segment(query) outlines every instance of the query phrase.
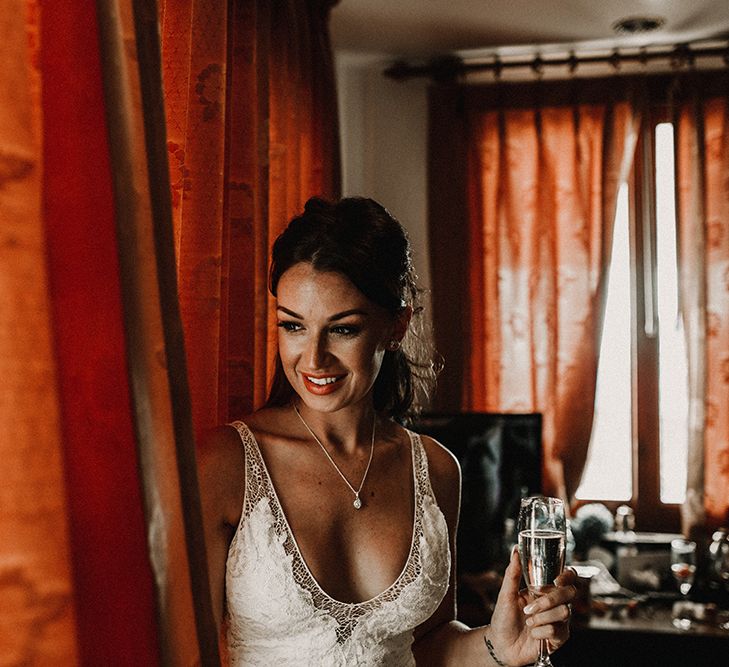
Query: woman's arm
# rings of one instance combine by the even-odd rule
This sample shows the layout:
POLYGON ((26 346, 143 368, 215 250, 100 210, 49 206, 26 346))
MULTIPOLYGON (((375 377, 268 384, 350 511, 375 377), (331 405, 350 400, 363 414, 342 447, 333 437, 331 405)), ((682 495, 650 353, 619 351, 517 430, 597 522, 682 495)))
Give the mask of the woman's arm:
POLYGON ((537 654, 539 639, 547 639, 553 651, 569 638, 569 611, 567 605, 575 596, 575 574, 566 570, 557 581, 557 588, 530 606, 525 592, 520 591, 521 569, 516 549, 512 554, 497 601, 490 626, 471 629, 456 620, 455 589, 455 543, 460 500, 460 469, 454 457, 435 441, 424 437, 429 463, 431 482, 439 504, 449 526, 452 565, 449 589, 443 601, 431 618, 416 629, 413 650, 418 665, 501 666, 515 667, 533 662, 537 654), (491 644, 491 652, 486 645, 487 638, 491 644))
POLYGON ((245 463, 242 443, 236 431, 229 427, 220 427, 205 435, 197 452, 199 481, 209 581, 216 627, 220 630, 224 610, 225 590, 225 574, 228 550, 241 514, 245 484, 245 463))

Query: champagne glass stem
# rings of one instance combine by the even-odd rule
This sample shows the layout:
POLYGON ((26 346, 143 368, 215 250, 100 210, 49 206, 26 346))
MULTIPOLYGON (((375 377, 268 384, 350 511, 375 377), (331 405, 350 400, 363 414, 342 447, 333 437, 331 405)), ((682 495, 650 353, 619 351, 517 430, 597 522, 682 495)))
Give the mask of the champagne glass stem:
MULTIPOLYGON (((538 655, 533 667, 554 667, 552 662, 549 656, 547 640, 541 638, 538 642, 538 655)), ((532 593, 529 597, 533 600, 537 600, 539 596, 532 593)))
POLYGON ((541 639, 539 642, 539 648, 538 657, 534 667, 552 667, 552 663, 549 656, 547 648, 547 640, 541 639))

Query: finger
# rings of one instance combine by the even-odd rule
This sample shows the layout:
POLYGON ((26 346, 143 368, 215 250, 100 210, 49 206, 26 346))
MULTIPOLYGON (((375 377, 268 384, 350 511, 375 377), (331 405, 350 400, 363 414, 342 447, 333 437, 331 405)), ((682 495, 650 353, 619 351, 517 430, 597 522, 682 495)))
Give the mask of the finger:
POLYGON ((499 600, 503 598, 507 599, 514 598, 519 596, 519 589, 521 578, 521 568, 517 548, 515 547, 512 551, 509 564, 505 571, 501 588, 498 597, 499 600))
POLYGON ((575 585, 577 581, 577 575, 575 571, 568 567, 555 579, 555 585, 560 586, 564 586, 575 585))
POLYGON ((576 588, 574 584, 556 587, 546 594, 542 596, 523 609, 526 614, 533 614, 547 610, 557 606, 567 604, 573 601, 576 595, 576 588))
POLYGON ((548 654, 552 654, 560 648, 565 644, 569 637, 562 639, 553 638, 555 639, 546 639, 547 651, 548 654))
POLYGON ((568 605, 563 604, 545 611, 531 615, 527 618, 526 623, 529 626, 534 628, 545 625, 563 623, 569 620, 571 614, 568 605))
POLYGON ((567 641, 570 635, 569 623, 564 622, 535 627, 529 631, 534 640, 547 640, 552 648, 556 649, 567 641))

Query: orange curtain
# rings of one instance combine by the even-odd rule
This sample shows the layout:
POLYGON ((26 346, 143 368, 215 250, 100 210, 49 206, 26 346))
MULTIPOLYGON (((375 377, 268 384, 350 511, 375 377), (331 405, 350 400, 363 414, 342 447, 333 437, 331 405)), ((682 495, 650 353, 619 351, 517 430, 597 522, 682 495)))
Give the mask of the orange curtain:
POLYGON ((724 526, 729 519, 729 179, 729 77, 723 75, 709 82, 689 84, 691 94, 676 103, 675 129, 677 160, 677 189, 682 310, 689 352, 690 432, 688 493, 683 512, 684 526, 687 531, 696 525, 724 526))
POLYGON ((275 352, 272 302, 267 293, 267 262, 272 241, 310 195, 339 196, 338 134, 332 58, 328 35, 329 0, 270 2, 265 0, 195 1, 165 0, 160 4, 163 48, 163 67, 180 299, 188 359, 194 425, 197 433, 260 406, 265 397, 275 352))
MULTIPOLYGON (((0 553, 0 661, 4 664, 215 664, 218 649, 209 633, 203 651, 201 601, 192 599, 192 581, 208 584, 204 567, 191 568, 187 560, 194 503, 187 500, 196 486, 193 474, 181 486, 178 471, 183 457, 168 372, 174 359, 167 332, 176 312, 162 316, 158 231, 167 222, 151 215, 149 184, 160 177, 166 182, 166 151, 162 151, 165 172, 149 179, 132 6, 131 0, 75 0, 63 4, 11 0, 0 11, 3 62, 0 66, 0 277, 0 427, 7 437, 0 439, 1 526, 4 538, 0 553)), ((190 428, 188 460, 195 462, 190 428)), ((152 35, 157 33, 157 14, 152 12, 152 35)))
MULTIPOLYGON (((63 3, 5 0, 0 18, 0 253, 0 427, 6 437, 0 438, 0 529, 0 657, 9 664, 215 664, 217 647, 203 616, 206 580, 199 536, 190 520, 196 514, 193 439, 183 437, 189 414, 172 366, 184 367, 184 354, 169 341, 179 341, 176 303, 171 307, 162 286, 175 284, 166 271, 165 246, 172 252, 172 220, 155 208, 157 183, 162 182, 167 203, 167 154, 149 147, 165 128, 140 110, 156 87, 161 110, 161 88, 151 39, 136 40, 134 18, 157 35, 157 15, 148 3, 125 0, 74 0, 63 3), (160 152, 165 172, 151 168, 160 152)), ((195 2, 195 34, 189 30, 179 44, 191 44, 197 68, 186 73, 183 143, 172 148, 179 270, 193 360, 198 413, 214 421, 232 405, 253 403, 253 358, 265 368, 270 358, 267 335, 244 335, 266 319, 265 264, 270 238, 311 193, 337 194, 336 127, 332 97, 314 107, 312 100, 333 89, 331 68, 326 31, 329 3, 282 4, 231 2, 219 13, 219 2, 195 2), (206 415, 206 364, 213 368, 215 410, 206 415), (286 202, 279 221, 269 216, 270 202, 286 202), (203 54, 196 51, 207 35, 211 40, 203 54), (222 77, 215 64, 222 43, 222 77), (292 29, 285 36, 279 22, 292 29)), ((265 372, 256 379, 265 388, 265 372)))
POLYGON ((148 548, 143 493, 140 483, 134 404, 124 318, 124 294, 119 268, 118 210, 115 205, 116 173, 112 163, 100 24, 96 11, 105 3, 83 0, 55 3, 4 1, 0 19, 2 62, 0 66, 0 215, 2 231, 0 270, 0 428, 2 545, 0 555, 0 652, 3 664, 160 664, 155 583, 148 548))
POLYGON ((45 257, 45 241, 41 201, 43 170, 40 101, 40 73, 38 69, 39 11, 35 3, 16 0, 2 3, 0 15, 0 221, 0 403, 0 494, 0 647, 0 663, 11 665, 34 664, 76 664, 78 659, 75 606, 67 500, 65 492, 60 410, 45 257))
MULTIPOLYGON (((582 93, 575 84, 550 91, 539 86, 458 91, 464 129, 460 143, 468 169, 463 187, 467 250, 453 247, 449 252, 468 256, 468 272, 463 282, 467 299, 466 318, 462 331, 462 409, 474 411, 543 413, 543 486, 545 492, 571 498, 579 484, 590 438, 607 266, 618 188, 628 174, 636 133, 632 104, 626 100, 613 102, 582 93)), ((431 228, 448 221, 431 219, 431 228)), ((435 302, 435 327, 440 326, 435 302)))

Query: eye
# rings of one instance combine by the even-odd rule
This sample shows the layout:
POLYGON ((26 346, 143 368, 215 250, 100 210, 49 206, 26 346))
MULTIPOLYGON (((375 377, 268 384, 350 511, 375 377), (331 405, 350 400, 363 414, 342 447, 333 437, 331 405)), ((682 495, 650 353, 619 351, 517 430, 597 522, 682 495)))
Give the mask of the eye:
POLYGON ((331 328, 330 332, 338 336, 343 336, 348 337, 355 336, 360 333, 361 329, 359 326, 351 325, 343 325, 337 325, 331 328))
POLYGON ((277 326, 287 332, 296 332, 302 330, 302 326, 300 323, 292 321, 279 321, 277 326))

